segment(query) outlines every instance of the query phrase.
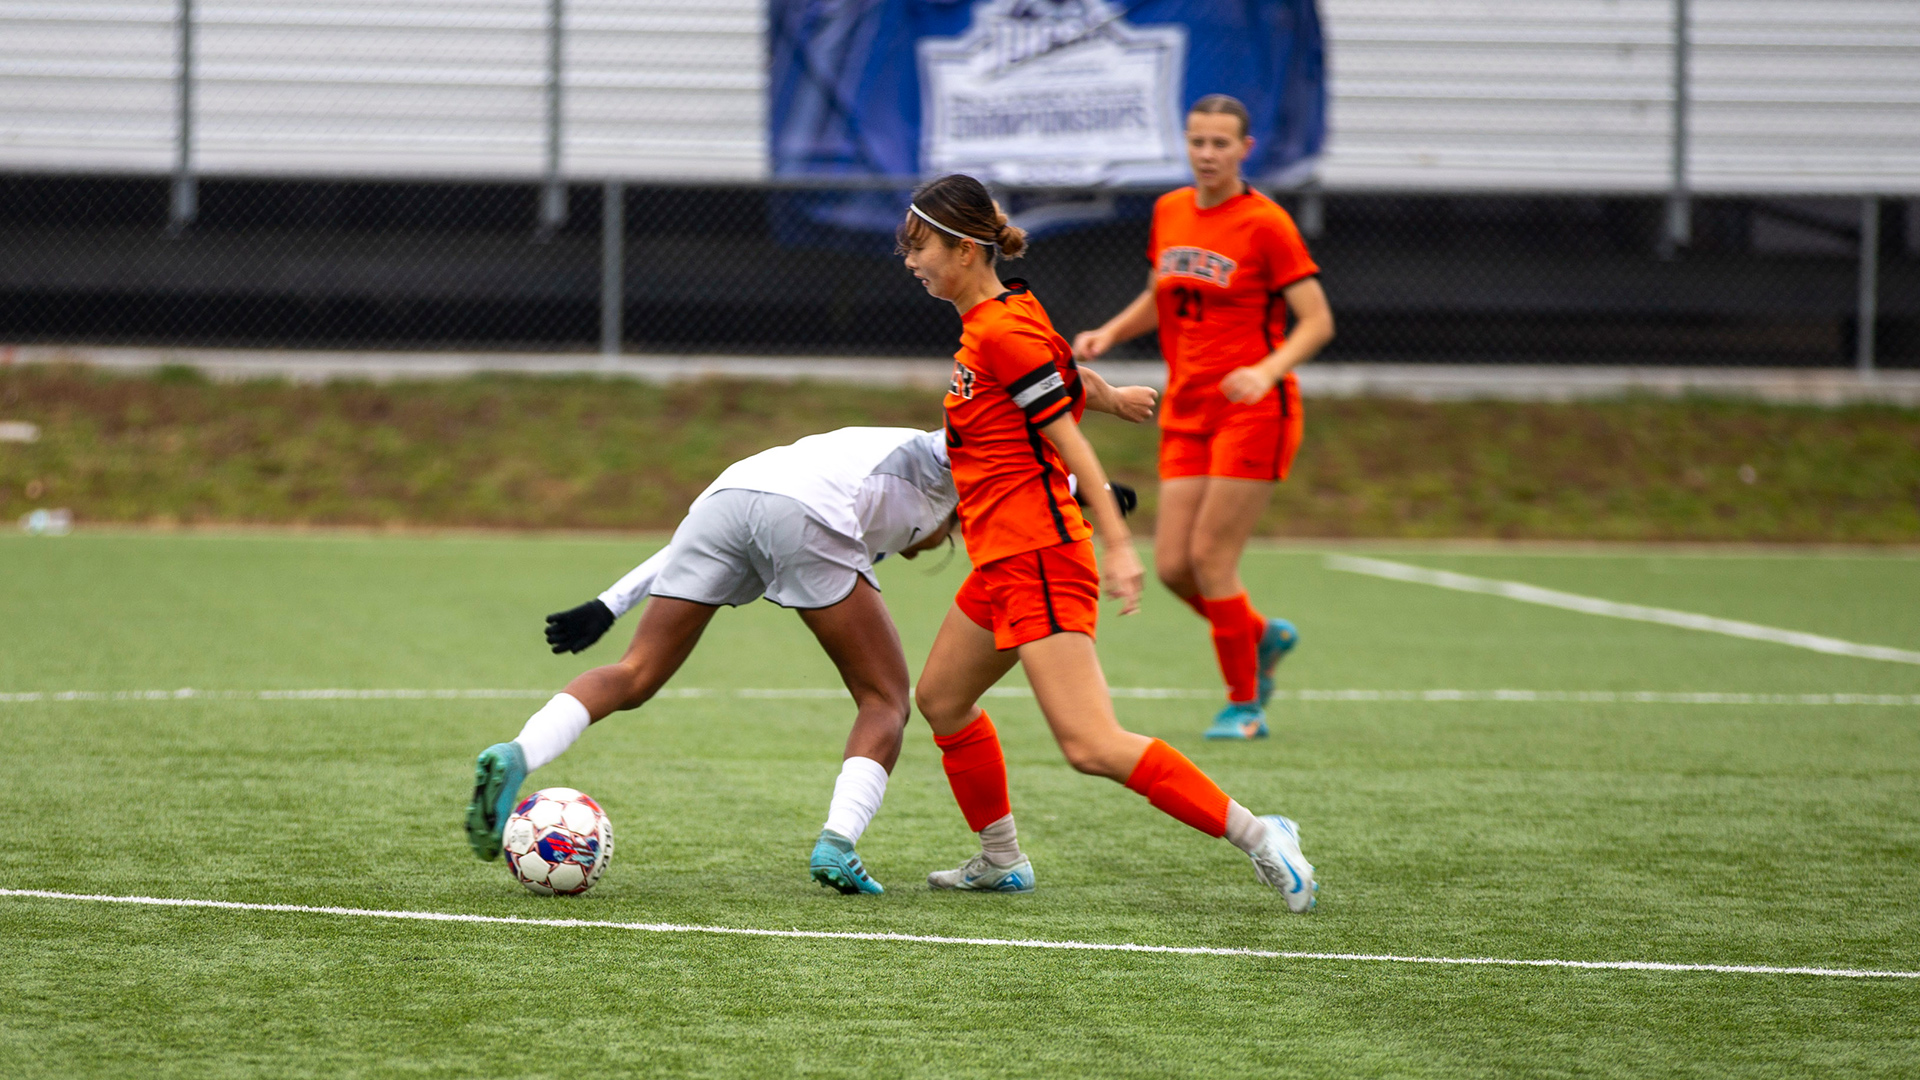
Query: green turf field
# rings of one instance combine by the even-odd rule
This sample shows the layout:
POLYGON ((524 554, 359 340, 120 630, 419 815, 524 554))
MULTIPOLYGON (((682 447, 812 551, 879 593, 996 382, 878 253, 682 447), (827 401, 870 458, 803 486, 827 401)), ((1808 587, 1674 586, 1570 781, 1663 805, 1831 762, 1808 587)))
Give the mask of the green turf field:
MULTIPOLYGON (((851 711, 836 699, 678 697, 605 722, 533 782, 581 787, 601 800, 618 828, 618 857, 593 893, 573 901, 536 898, 469 854, 459 824, 474 752, 513 733, 538 700, 0 700, 7 749, 0 888, 542 918, 1455 958, 1647 962, 1920 971, 1920 666, 1842 657, 1332 571, 1313 550, 1251 553, 1246 569, 1258 602, 1300 623, 1304 644, 1281 670, 1284 690, 1549 690, 1901 695, 1900 705, 1285 701, 1264 744, 1205 744, 1210 700, 1122 698, 1124 723, 1174 742, 1252 809, 1295 816, 1322 881, 1318 912, 1290 917, 1234 850, 1163 818, 1126 790, 1067 770, 1028 699, 991 700, 1008 751, 1015 808, 1042 887, 1024 898, 931 894, 920 879, 970 852, 928 734, 917 720, 881 811, 860 849, 888 895, 843 898, 805 876, 851 711)), ((1153 954, 420 921, 1 897, 0 1076, 1580 1076, 1911 1076, 1920 1071, 1920 979, 1153 954)), ((83 535, 0 539, 0 690, 555 689, 583 665, 615 655, 631 620, 583 658, 548 656, 540 617, 590 597, 651 549, 647 541, 83 535)), ((1920 651, 1920 557, 1413 548, 1378 552, 1403 562, 1920 651)), ((832 689, 835 674, 792 615, 764 604, 719 616, 678 688, 832 689)), ((1202 624, 1157 591, 1142 615, 1103 626, 1102 656, 1115 686, 1203 689, 1215 681, 1202 624)), ((887 596, 917 665, 963 566, 883 565, 887 596)))

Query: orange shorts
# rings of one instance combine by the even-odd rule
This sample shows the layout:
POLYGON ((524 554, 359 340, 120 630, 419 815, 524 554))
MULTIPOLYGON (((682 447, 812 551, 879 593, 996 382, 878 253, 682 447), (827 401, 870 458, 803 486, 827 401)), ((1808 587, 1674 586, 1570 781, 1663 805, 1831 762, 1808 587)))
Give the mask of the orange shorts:
POLYGON ((1098 618, 1099 574, 1091 542, 1083 540, 1013 555, 974 569, 955 596, 956 607, 976 624, 994 633, 996 649, 1006 650, 1062 632, 1079 632, 1094 637, 1098 618))
POLYGON ((1270 481, 1285 480, 1301 441, 1305 427, 1296 384, 1285 380, 1272 395, 1252 405, 1230 405, 1219 412, 1220 422, 1211 432, 1162 431, 1159 458, 1159 474, 1162 479, 1204 476, 1270 481))

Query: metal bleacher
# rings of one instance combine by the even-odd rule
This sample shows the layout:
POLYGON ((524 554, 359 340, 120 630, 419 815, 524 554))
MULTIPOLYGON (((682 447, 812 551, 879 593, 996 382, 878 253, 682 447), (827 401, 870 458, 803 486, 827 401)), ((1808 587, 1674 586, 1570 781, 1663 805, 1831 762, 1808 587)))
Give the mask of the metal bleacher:
MULTIPOLYGON (((769 175, 766 0, 14 0, 0 6, 0 251, 0 338, 28 341, 271 343, 301 347, 634 344, 661 350, 913 353, 939 348, 939 335, 916 328, 919 297, 869 265, 884 252, 816 243, 803 260, 770 227, 785 196, 769 175), (214 211, 192 228, 203 181, 214 211)), ((1329 67, 1329 144, 1293 203, 1352 313, 1335 348, 1365 359, 1602 361, 1663 354, 1667 362, 1870 365, 1876 325, 1893 354, 1920 360, 1920 0, 1320 0, 1329 67)), ((1091 319, 1137 287, 1135 225, 1120 223, 1038 246, 1029 267, 1051 276, 1062 312, 1091 319)))
MULTIPOLYGON (((1330 141, 1319 176, 1328 190, 1661 191, 1670 183, 1675 0, 1322 0, 1330 66, 1330 141)), ((349 0, 284 3, 194 0, 193 168, 199 175, 524 178, 543 174, 546 150, 549 0, 415 0, 407 5, 349 0)), ((1920 4, 1904 0, 1692 0, 1688 183, 1697 192, 1920 194, 1920 4)), ((766 8, 755 0, 567 0, 562 9, 560 162, 570 178, 750 180, 766 176, 766 8)), ((166 173, 176 164, 180 0, 25 0, 0 7, 0 170, 166 173)))

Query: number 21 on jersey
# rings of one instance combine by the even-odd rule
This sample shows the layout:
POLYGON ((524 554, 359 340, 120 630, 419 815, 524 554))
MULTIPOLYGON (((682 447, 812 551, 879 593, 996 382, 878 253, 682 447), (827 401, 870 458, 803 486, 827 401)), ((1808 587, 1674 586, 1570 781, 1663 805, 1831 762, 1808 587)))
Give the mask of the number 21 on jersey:
POLYGON ((1204 321, 1204 295, 1200 289, 1183 285, 1176 285, 1171 291, 1176 303, 1175 315, 1179 318, 1200 321, 1204 321))

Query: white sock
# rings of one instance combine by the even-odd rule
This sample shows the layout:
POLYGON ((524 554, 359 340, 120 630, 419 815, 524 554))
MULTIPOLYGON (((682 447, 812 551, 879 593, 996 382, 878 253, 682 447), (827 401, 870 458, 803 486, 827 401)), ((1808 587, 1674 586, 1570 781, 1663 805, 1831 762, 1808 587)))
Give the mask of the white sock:
POLYGON ((1267 824, 1235 801, 1229 800, 1225 837, 1239 849, 1250 854, 1262 846, 1267 838, 1267 824))
POLYGON ((585 706, 570 694, 560 693, 529 718, 515 742, 519 744, 525 756, 527 769, 531 772, 553 761, 579 738, 591 723, 591 716, 585 706))
POLYGON ((856 756, 846 759, 836 782, 825 827, 856 843, 882 804, 888 777, 886 769, 873 759, 856 756))
POLYGON ((1004 867, 1016 864, 1024 858, 1018 845, 1014 816, 1010 813, 990 824, 978 833, 983 851, 994 864, 1004 867))

